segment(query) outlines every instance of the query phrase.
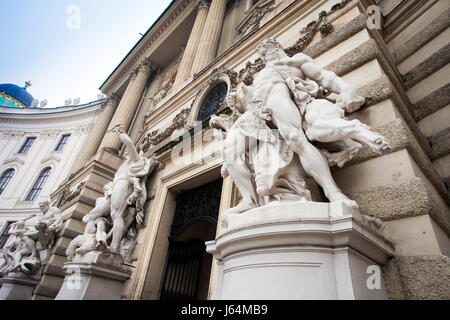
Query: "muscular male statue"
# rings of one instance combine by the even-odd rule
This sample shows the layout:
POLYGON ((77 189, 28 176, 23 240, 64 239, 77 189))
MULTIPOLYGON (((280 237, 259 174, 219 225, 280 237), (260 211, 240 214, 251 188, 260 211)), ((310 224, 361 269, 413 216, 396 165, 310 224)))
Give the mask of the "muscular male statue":
POLYGON ((114 177, 112 184, 112 191, 110 203, 110 213, 113 224, 112 231, 112 238, 110 246, 111 250, 118 253, 120 249, 120 244, 124 234, 129 229, 135 218, 139 224, 143 221, 143 206, 147 197, 145 184, 147 176, 158 167, 159 163, 154 157, 149 159, 139 154, 130 137, 120 129, 120 125, 116 125, 110 130, 117 133, 127 152, 125 161, 118 169, 114 177))
MULTIPOLYGON (((302 117, 307 105, 313 100, 308 93, 317 90, 317 84, 330 91, 339 95, 337 102, 341 104, 347 112, 356 111, 364 102, 364 98, 357 95, 351 87, 333 73, 322 69, 309 57, 301 53, 289 58, 275 39, 266 39, 258 45, 257 52, 266 65, 255 77, 252 87, 244 94, 236 92, 229 93, 228 103, 232 104, 242 111, 252 114, 251 121, 263 121, 272 125, 278 129, 280 134, 291 150, 297 154, 306 173, 310 176, 322 187, 327 198, 331 201, 350 200, 336 185, 333 179, 326 159, 317 148, 313 146, 307 138, 302 127, 302 117), (304 90, 296 90, 295 86, 302 86, 304 90), (300 97, 296 97, 294 91, 300 92, 300 97)), ((243 199, 232 213, 239 213, 257 206, 256 198, 250 172, 247 165, 238 160, 245 152, 246 144, 235 139, 236 143, 226 159, 227 171, 241 192, 243 199)))

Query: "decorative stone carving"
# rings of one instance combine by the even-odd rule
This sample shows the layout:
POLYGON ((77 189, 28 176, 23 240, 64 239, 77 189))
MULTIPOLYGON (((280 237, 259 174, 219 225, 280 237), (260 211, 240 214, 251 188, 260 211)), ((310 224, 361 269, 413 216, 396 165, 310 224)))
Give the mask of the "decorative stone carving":
POLYGON ((310 44, 315 34, 319 31, 321 32, 321 36, 325 37, 330 34, 333 30, 333 26, 325 19, 330 15, 340 9, 346 6, 352 0, 343 0, 343 1, 334 5, 328 12, 322 10, 319 14, 319 19, 311 22, 304 28, 300 32, 301 36, 294 45, 286 49, 285 51, 289 56, 293 56, 293 55, 302 51, 310 44))
POLYGON ((154 109, 155 106, 167 96, 169 95, 172 90, 174 82, 176 78, 177 73, 178 69, 173 69, 165 75, 157 90, 157 93, 152 97, 148 99, 152 102, 151 103, 150 110, 154 109))
POLYGON ((265 65, 262 59, 258 58, 254 63, 248 61, 245 68, 240 70, 239 73, 239 80, 243 82, 244 84, 248 86, 252 85, 254 79, 253 76, 255 74, 262 70, 265 66, 265 65))
POLYGON ((112 183, 107 183, 104 187, 104 196, 97 199, 95 207, 88 214, 83 217, 83 221, 86 225, 84 234, 80 235, 73 239, 66 250, 66 254, 69 261, 73 260, 75 254, 83 255, 91 251, 100 250, 107 250, 106 244, 107 240, 106 228, 111 225, 111 219, 107 216, 110 212, 112 188, 112 183))
POLYGON ((58 200, 56 205, 59 209, 60 208, 65 204, 76 198, 80 194, 82 189, 86 183, 85 181, 79 184, 75 190, 71 192, 70 189, 70 185, 66 185, 65 189, 62 191, 61 195, 58 200))
POLYGON ((11 228, 9 233, 12 237, 3 249, 3 253, 6 263, 0 271, 3 276, 16 272, 21 272, 27 275, 32 275, 36 273, 42 265, 46 265, 49 252, 47 251, 53 247, 55 235, 62 227, 63 220, 59 209, 50 205, 48 200, 39 203, 41 213, 31 215, 25 219, 12 224, 11 228), (26 226, 24 222, 35 217, 39 218, 37 223, 32 226, 26 226))
POLYGON ((264 1, 260 1, 251 8, 245 13, 246 16, 242 22, 240 23, 236 29, 241 35, 247 34, 254 30, 259 28, 260 22, 264 16, 272 11, 277 8, 279 4, 275 6, 275 0, 266 0, 264 1))
POLYGON ((113 182, 104 186, 105 195, 96 201, 96 205, 92 211, 84 217, 83 221, 87 223, 84 234, 77 237, 71 242, 66 252, 69 261, 88 263, 93 263, 103 253, 111 253, 116 256, 122 253, 122 260, 126 261, 130 256, 129 251, 135 244, 136 228, 144 222, 144 215, 143 208, 147 199, 146 182, 148 175, 162 164, 153 157, 149 159, 139 154, 130 137, 122 131, 119 124, 109 130, 117 133, 126 150, 126 159, 116 172, 113 182))
POLYGON ((360 142, 368 144, 375 152, 381 153, 389 150, 389 144, 384 138, 357 120, 348 121, 344 116, 345 112, 352 112, 360 108, 365 102, 364 98, 356 94, 355 90, 333 73, 322 69, 309 57, 301 53, 290 58, 275 39, 266 39, 258 45, 257 52, 266 65, 256 76, 252 86, 248 88, 244 86, 230 93, 227 99, 228 106, 234 110, 235 121, 228 119, 224 116, 212 118, 210 123, 212 127, 224 129, 228 131, 224 146, 224 165, 222 169, 222 175, 229 174, 243 197, 239 205, 228 210, 225 214, 240 213, 276 201, 294 200, 311 201, 310 193, 305 184, 306 175, 312 177, 323 189, 330 202, 343 201, 357 207, 356 203, 343 194, 334 181, 328 167, 334 165, 342 166, 356 155, 361 146, 360 142), (331 102, 322 96, 323 88, 339 95, 335 103, 331 102), (321 153, 310 141, 320 142, 324 148, 321 153))
POLYGON ((226 82, 221 82, 215 86, 211 89, 203 100, 198 112, 196 120, 199 121, 205 121, 217 112, 225 101, 227 94, 227 90, 228 88, 226 82))
POLYGON ((170 137, 175 130, 184 128, 186 124, 190 114, 190 108, 185 108, 180 111, 174 118, 171 125, 162 132, 158 134, 158 130, 147 133, 142 142, 140 148, 144 153, 148 151, 150 147, 156 145, 161 142, 170 137))
POLYGON ((120 100, 119 97, 115 94, 110 94, 106 100, 102 103, 102 108, 105 108, 107 104, 112 104, 116 107, 118 104, 120 100))
POLYGON ((200 0, 196 5, 197 10, 203 9, 204 8, 209 9, 210 5, 210 3, 206 0, 200 0))
POLYGON ((216 224, 217 221, 222 187, 222 180, 220 179, 195 188, 189 192, 183 193, 177 196, 177 203, 172 224, 169 238, 174 239, 185 231, 191 225, 200 220, 204 220, 216 224))

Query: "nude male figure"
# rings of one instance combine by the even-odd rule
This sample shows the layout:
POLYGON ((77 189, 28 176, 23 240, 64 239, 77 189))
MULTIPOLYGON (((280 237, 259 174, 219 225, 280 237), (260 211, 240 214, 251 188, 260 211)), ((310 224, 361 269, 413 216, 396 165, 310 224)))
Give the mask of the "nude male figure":
MULTIPOLYGON (((256 76, 249 92, 250 96, 247 100, 247 106, 243 107, 242 97, 236 92, 229 93, 228 103, 246 108, 253 112, 259 117, 273 124, 279 131, 291 150, 297 154, 306 173, 310 176, 322 187, 327 198, 331 201, 350 200, 336 185, 331 175, 327 161, 320 151, 309 142, 302 128, 302 117, 297 106, 292 98, 291 93, 286 80, 289 78, 312 79, 325 88, 339 95, 338 102, 343 104, 349 113, 357 109, 364 103, 364 98, 358 96, 354 90, 340 78, 333 73, 322 69, 309 57, 300 53, 290 59, 275 39, 265 39, 258 45, 257 52, 266 65, 256 76)), ((240 161, 240 157, 245 153, 246 143, 237 137, 235 146, 226 160, 228 172, 240 191, 244 189, 243 199, 238 206, 232 209, 232 213, 238 213, 248 210, 257 206, 257 199, 251 179, 251 174, 246 164, 240 161)))
POLYGON ((110 247, 113 252, 119 252, 121 241, 126 230, 128 229, 135 218, 140 224, 143 219, 143 215, 142 208, 145 202, 146 196, 145 182, 149 174, 158 167, 159 163, 154 156, 149 159, 139 154, 130 137, 120 129, 120 125, 117 125, 109 130, 117 133, 127 152, 126 159, 116 172, 112 184, 112 191, 110 203, 110 213, 113 224, 111 232, 112 236, 110 247))

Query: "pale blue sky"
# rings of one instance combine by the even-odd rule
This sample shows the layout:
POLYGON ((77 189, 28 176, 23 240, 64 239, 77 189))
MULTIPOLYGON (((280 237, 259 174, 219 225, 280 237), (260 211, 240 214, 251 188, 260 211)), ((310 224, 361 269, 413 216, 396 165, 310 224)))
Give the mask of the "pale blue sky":
POLYGON ((12 83, 23 86, 25 81, 32 80, 32 86, 27 90, 38 100, 48 99, 48 107, 62 106, 66 98, 80 97, 83 104, 96 99, 100 86, 141 37, 140 33, 144 34, 169 5, 172 0, 0 0, 0 32, 2 47, 0 51, 0 83, 12 83), (77 29, 76 7, 80 10, 80 23, 77 29), (67 12, 71 6, 76 6, 74 11, 67 12))

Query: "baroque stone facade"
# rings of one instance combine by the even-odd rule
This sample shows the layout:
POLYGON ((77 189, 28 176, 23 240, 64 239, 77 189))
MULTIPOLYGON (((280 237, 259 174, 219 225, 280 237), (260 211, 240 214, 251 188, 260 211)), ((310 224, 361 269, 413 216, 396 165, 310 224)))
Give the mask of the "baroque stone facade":
MULTIPOLYGON (((352 291, 337 291, 322 298, 448 299, 450 240, 449 191, 448 96, 446 72, 448 58, 446 54, 449 4, 445 1, 397 1, 393 8, 388 1, 356 0, 333 1, 291 0, 217 0, 207 1, 179 0, 173 2, 164 14, 102 85, 101 90, 110 96, 90 135, 68 178, 52 195, 52 200, 59 203, 65 222, 56 242, 54 252, 33 293, 33 299, 54 299, 63 285, 67 246, 73 238, 85 233, 83 218, 96 206, 96 200, 106 196, 103 187, 113 180, 127 155, 114 130, 119 126, 130 136, 141 157, 157 159, 163 165, 147 179, 143 219, 127 258, 130 268, 119 291, 122 299, 158 299, 166 297, 187 297, 199 299, 250 297, 225 290, 240 287, 223 281, 223 268, 229 268, 222 259, 230 252, 240 252, 240 259, 258 256, 267 248, 268 239, 288 250, 322 239, 324 232, 315 238, 303 235, 302 225, 280 220, 263 206, 225 220, 225 214, 246 200, 245 188, 241 188, 228 176, 222 152, 233 124, 245 122, 245 112, 229 100, 262 83, 258 79, 269 65, 255 50, 263 39, 276 39, 288 58, 302 53, 313 59, 318 68, 337 77, 354 89, 351 96, 360 97, 357 108, 348 108, 336 117, 353 126, 346 137, 360 141, 354 131, 369 130, 376 144, 360 145, 339 161, 329 155, 341 150, 324 148, 325 141, 304 128, 308 137, 327 159, 337 188, 358 204, 358 213, 352 205, 338 205, 336 199, 314 183, 314 179, 302 174, 301 189, 309 191, 276 214, 292 217, 300 210, 311 210, 322 215, 332 227, 353 234, 347 240, 338 233, 329 235, 346 250, 329 247, 314 258, 322 261, 338 255, 353 265, 381 266, 384 292, 358 296, 352 291), (220 202, 214 219, 200 219, 202 212, 191 213, 188 225, 183 224, 176 205, 183 199, 197 199, 199 209, 208 207, 208 197, 193 194, 212 181, 221 182, 220 199, 216 194, 210 200, 220 202), (186 294, 171 285, 175 260, 181 269, 197 265, 196 289, 186 294), (197 121, 205 99, 218 85, 227 97, 226 103, 217 103, 211 123, 209 115, 197 121), (273 223, 281 233, 291 230, 296 237, 275 237, 268 229, 273 223), (198 255, 200 245, 207 241, 210 254, 198 255), (182 252, 197 252, 195 262, 182 252), (229 238, 228 230, 235 230, 233 238, 229 238), (221 127, 223 131, 215 131, 211 126, 221 127), (259 239, 251 243, 249 235, 259 239)), ((347 103, 341 92, 327 82, 313 90, 314 98, 347 103)), ((282 193, 268 194, 281 201, 291 198, 289 179, 285 179, 282 193)), ((248 179, 256 188, 261 186, 255 164, 248 179)), ((279 122, 270 123, 271 117, 266 117, 264 127, 279 129, 279 122)), ((308 298, 307 293, 298 291, 285 296, 292 298, 308 298)), ((309 87, 311 78, 292 83, 309 87)), ((260 117, 267 115, 267 110, 255 104, 260 117)), ((259 203, 268 203, 267 193, 261 192, 259 203)), ((243 152, 242 158, 247 165, 250 152, 243 152)), ((304 253, 297 252, 291 256, 292 262, 304 253)), ((339 273, 338 277, 327 282, 339 282, 344 273, 339 273)), ((295 144, 282 132, 290 148, 295 144)), ((237 279, 248 281, 231 268, 237 279)), ((354 284, 365 290, 365 281, 354 284)), ((287 150, 280 158, 291 159, 287 150)), ((361 278, 369 276, 361 269, 361 278)), ((329 277, 317 275, 323 282, 329 277)), ((325 226, 317 223, 317 231, 325 226)))

